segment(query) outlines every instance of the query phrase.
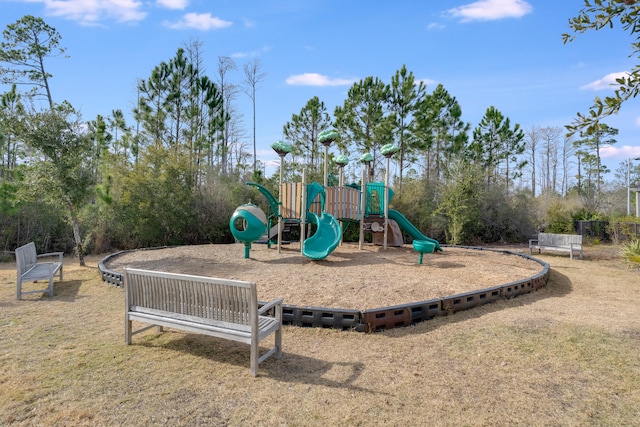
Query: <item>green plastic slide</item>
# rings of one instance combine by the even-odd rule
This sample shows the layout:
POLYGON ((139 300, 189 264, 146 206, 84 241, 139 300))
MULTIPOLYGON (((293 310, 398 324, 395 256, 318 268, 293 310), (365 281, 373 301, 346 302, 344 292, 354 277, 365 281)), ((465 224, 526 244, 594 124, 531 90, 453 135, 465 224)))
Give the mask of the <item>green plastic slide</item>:
POLYGON ((397 210, 389 209, 388 214, 390 219, 395 220, 402 229, 406 232, 414 239, 418 240, 422 240, 434 243, 436 251, 443 251, 438 241, 434 239, 427 237, 423 234, 403 215, 397 210))
POLYGON ((302 242, 302 251, 303 255, 310 259, 319 260, 326 258, 339 244, 342 234, 342 230, 339 222, 331 214, 324 212, 325 198, 325 191, 323 186, 316 182, 307 185, 307 222, 316 224, 317 227, 315 233, 310 237, 302 242), (319 216, 314 213, 309 211, 313 203, 319 195, 322 214, 319 216))
POLYGON ((340 241, 342 233, 340 223, 330 214, 324 211, 320 217, 312 212, 307 212, 307 222, 316 224, 317 227, 315 233, 310 237, 304 240, 302 248, 302 252, 305 257, 316 260, 320 260, 326 258, 338 245, 340 241))

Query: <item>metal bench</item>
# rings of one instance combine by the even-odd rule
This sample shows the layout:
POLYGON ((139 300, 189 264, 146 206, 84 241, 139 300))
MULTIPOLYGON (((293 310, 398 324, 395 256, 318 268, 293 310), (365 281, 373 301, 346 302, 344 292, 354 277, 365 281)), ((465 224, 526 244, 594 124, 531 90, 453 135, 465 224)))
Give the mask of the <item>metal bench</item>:
POLYGON ((162 327, 169 327, 245 343, 251 345, 250 360, 250 369, 253 376, 257 376, 259 363, 272 355, 279 359, 281 355, 282 327, 282 298, 275 299, 258 308, 256 283, 181 274, 126 268, 124 272, 125 300, 125 344, 131 344, 133 335, 156 326, 162 331, 162 327), (260 357, 259 353, 259 343, 273 333, 275 345, 260 357), (132 321, 138 321, 151 324, 137 330, 133 330, 132 321))
POLYGON ((539 254, 541 249, 545 249, 569 252, 570 254, 570 258, 573 259, 574 251, 578 253, 581 260, 583 258, 582 235, 561 234, 547 233, 539 233, 537 239, 530 239, 529 244, 530 254, 532 254, 534 249, 538 249, 539 254))
POLYGON ((53 281, 55 276, 59 274, 59 279, 63 281, 63 252, 54 252, 37 255, 34 242, 31 242, 16 249, 15 253, 17 270, 17 299, 20 300, 23 294, 43 293, 48 292, 49 297, 53 297, 53 281), (22 286, 24 282, 35 282, 39 280, 48 280, 48 289, 39 290, 23 291, 22 286), (58 261, 48 262, 38 262, 40 258, 57 257, 58 261))

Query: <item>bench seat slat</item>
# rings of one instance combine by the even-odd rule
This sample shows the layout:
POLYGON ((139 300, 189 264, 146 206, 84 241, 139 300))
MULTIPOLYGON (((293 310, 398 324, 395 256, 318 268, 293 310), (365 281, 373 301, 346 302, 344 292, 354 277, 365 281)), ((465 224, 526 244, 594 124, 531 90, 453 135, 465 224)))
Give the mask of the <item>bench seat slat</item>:
POLYGON ((22 276, 22 281, 32 281, 43 280, 48 279, 50 275, 55 275, 59 270, 62 266, 58 263, 38 263, 25 272, 22 276))

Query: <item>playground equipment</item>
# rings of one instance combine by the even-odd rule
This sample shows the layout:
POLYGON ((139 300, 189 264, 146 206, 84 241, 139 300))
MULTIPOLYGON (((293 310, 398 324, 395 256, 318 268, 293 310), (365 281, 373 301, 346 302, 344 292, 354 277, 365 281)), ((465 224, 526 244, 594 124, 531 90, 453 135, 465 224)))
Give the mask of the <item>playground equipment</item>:
MULTIPOLYGON (((384 198, 385 184, 381 182, 367 183, 364 191, 357 185, 326 188, 318 183, 307 184, 303 182, 293 183, 283 183, 280 189, 280 203, 268 189, 257 183, 247 182, 247 185, 256 187, 265 197, 268 203, 266 224, 266 235, 269 245, 275 237, 282 239, 277 222, 281 222, 284 229, 300 228, 301 254, 311 259, 318 260, 326 258, 340 243, 342 235, 341 222, 361 223, 361 249, 365 233, 372 233, 374 243, 382 245, 385 228, 385 202, 393 199, 394 193, 393 189, 387 189, 387 199, 384 198), (305 239, 306 225, 313 225, 317 228, 311 237, 305 239)), ((390 230, 387 236, 390 246, 402 246, 403 242, 401 230, 408 234, 414 241, 423 242, 413 246, 420 254, 420 264, 423 254, 442 250, 438 241, 426 236, 399 211, 387 208, 386 223, 390 230)), ((254 241, 263 237, 257 235, 254 241)))
MULTIPOLYGON (((273 238, 277 235, 277 246, 280 253, 283 232, 288 228, 298 227, 300 232, 301 252, 306 257, 316 260, 325 259, 342 241, 343 223, 360 222, 360 249, 363 248, 365 232, 372 232, 374 243, 383 245, 386 251, 388 245, 400 246, 404 244, 401 229, 408 233, 413 239, 424 243, 417 243, 414 247, 420 254, 420 264, 423 254, 442 250, 438 241, 425 236, 405 217, 399 212, 388 208, 394 193, 389 187, 389 168, 390 158, 398 151, 398 147, 388 144, 381 148, 381 154, 386 157, 387 165, 384 183, 367 183, 365 169, 368 169, 373 157, 368 153, 359 158, 364 165, 361 186, 354 184, 345 187, 343 177, 343 169, 348 163, 348 157, 341 155, 336 157, 335 162, 340 169, 340 178, 338 187, 329 187, 328 158, 328 149, 331 143, 339 138, 339 134, 331 129, 318 134, 318 141, 325 147, 324 178, 324 186, 315 182, 307 186, 304 170, 301 183, 283 183, 283 164, 285 156, 293 150, 290 145, 281 141, 275 143, 271 146, 281 158, 280 175, 280 188, 278 200, 265 186, 247 181, 247 185, 255 186, 266 198, 269 205, 264 220, 267 243, 270 247, 273 238), (305 238, 308 225, 315 225, 315 230, 310 238, 305 238)), ((234 217, 230 224, 237 240, 245 243, 245 258, 247 257, 252 242, 260 239, 262 235, 253 234, 249 237, 245 232, 239 239, 233 229, 234 217)))
POLYGON ((267 219, 265 213, 258 206, 251 204, 245 204, 238 207, 232 215, 229 224, 233 237, 245 245, 244 258, 249 258, 251 244, 256 241, 265 233, 267 226, 267 219))
POLYGON ((415 250, 419 253, 419 264, 422 264, 423 260, 423 254, 428 253, 433 253, 435 249, 435 245, 433 242, 422 240, 413 240, 412 245, 415 250))

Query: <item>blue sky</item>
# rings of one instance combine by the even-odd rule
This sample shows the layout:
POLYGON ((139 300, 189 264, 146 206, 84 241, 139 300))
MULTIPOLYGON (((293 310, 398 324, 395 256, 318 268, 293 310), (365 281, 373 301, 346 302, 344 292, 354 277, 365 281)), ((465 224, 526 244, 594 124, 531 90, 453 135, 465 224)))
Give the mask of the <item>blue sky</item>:
MULTIPOLYGON (((389 82, 392 75, 404 65, 432 91, 440 82, 462 104, 463 118, 474 128, 491 105, 525 129, 535 126, 563 126, 572 122, 577 112, 587 112, 596 94, 603 97, 611 93, 611 77, 631 69, 636 63, 629 56, 632 39, 618 28, 580 35, 574 42, 564 46, 561 35, 568 30, 568 20, 583 8, 583 0, 445 0, 439 1, 333 0, 0 0, 0 30, 28 14, 40 17, 60 33, 69 58, 51 58, 46 66, 54 76, 51 90, 55 101, 69 100, 90 121, 99 113, 107 117, 114 108, 130 113, 136 98, 136 80, 148 77, 155 66, 172 58, 178 48, 195 39, 204 44, 206 73, 216 80, 218 56, 233 57, 239 70, 228 77, 236 84, 244 80, 242 65, 257 58, 266 77, 257 89, 256 134, 260 160, 269 164, 268 174, 275 172, 278 158, 268 146, 282 137, 282 126, 314 96, 318 96, 332 113, 336 105, 342 105, 351 84, 370 75, 389 82)), ((605 162, 612 170, 629 157, 640 157, 640 101, 629 101, 620 114, 605 121, 620 130, 616 145, 601 152, 605 162)), ((247 130, 247 145, 251 148, 251 102, 242 92, 236 100, 247 130)))

